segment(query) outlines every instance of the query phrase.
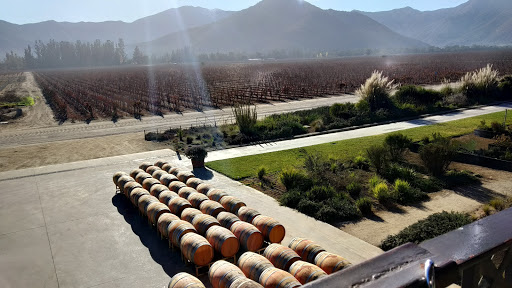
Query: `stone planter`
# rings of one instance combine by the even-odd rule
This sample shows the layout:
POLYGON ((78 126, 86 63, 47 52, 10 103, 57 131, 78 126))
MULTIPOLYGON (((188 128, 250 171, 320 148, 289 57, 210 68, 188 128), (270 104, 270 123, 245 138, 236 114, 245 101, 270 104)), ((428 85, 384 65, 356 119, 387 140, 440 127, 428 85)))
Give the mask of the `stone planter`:
POLYGON ((192 164, 192 165, 194 169, 199 168, 204 168, 204 159, 193 159, 191 160, 192 164))

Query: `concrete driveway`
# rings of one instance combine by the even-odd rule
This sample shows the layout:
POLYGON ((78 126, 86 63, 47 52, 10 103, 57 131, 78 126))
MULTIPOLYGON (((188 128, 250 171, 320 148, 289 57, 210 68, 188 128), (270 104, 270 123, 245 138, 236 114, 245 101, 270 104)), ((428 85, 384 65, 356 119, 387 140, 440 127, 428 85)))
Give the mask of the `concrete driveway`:
MULTIPOLYGON (((112 182, 112 174, 118 171, 130 171, 144 161, 154 162, 158 159, 163 158, 180 166, 190 168, 190 161, 177 159, 171 149, 149 152, 0 173, 0 287, 165 287, 173 275, 182 271, 193 273, 192 267, 183 265, 179 253, 168 250, 166 241, 160 240, 156 233, 122 195, 114 195, 115 188, 112 182)), ((287 235, 282 244, 286 244, 295 236, 309 238, 319 243, 329 251, 344 256, 354 264, 380 254, 381 250, 332 226, 315 220, 288 208, 279 206, 273 198, 209 170, 204 170, 196 173, 214 186, 242 199, 250 206, 280 221, 287 228, 287 235)))

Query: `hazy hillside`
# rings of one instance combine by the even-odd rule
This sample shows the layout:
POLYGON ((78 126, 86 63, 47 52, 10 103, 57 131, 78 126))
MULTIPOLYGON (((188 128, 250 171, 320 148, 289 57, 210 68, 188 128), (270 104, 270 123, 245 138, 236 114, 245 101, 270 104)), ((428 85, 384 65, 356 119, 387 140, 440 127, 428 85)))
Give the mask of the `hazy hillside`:
POLYGON ((69 41, 74 42, 78 40, 92 42, 97 39, 104 41, 109 39, 116 42, 119 37, 123 38, 128 45, 152 40, 176 31, 200 26, 211 23, 229 16, 232 12, 217 10, 210 10, 203 8, 186 6, 180 8, 167 10, 157 14, 140 19, 131 23, 127 23, 119 21, 95 22, 82 22, 76 23, 48 21, 38 23, 19 25, 6 22, 0 20, 0 52, 11 51, 21 51, 29 44, 33 44, 35 40, 41 40, 46 43, 50 38, 59 41, 69 41))
POLYGON ((438 46, 463 45, 512 45, 512 0, 472 0, 453 8, 443 9, 432 11, 422 12, 408 7, 384 12, 360 12, 383 24, 395 31, 406 36, 421 40, 431 45, 438 46))
POLYGON ((280 49, 311 50, 340 50, 363 49, 369 48, 376 49, 415 47, 425 47, 425 43, 402 36, 364 15, 354 12, 343 12, 331 10, 323 10, 304 1, 290 0, 263 0, 256 5, 236 13, 220 21, 204 26, 168 35, 144 45, 147 49, 157 52, 189 46, 198 52, 237 51, 253 52, 280 49))

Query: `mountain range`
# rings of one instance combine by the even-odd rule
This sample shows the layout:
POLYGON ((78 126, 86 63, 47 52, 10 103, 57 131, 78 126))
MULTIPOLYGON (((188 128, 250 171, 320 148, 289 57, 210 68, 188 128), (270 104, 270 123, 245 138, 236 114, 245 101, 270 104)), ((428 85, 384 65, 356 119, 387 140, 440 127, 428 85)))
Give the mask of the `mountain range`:
POLYGON ((188 6, 170 9, 129 23, 118 21, 76 23, 49 21, 21 25, 0 21, 0 54, 11 50, 19 53, 37 39, 46 42, 50 39, 74 42, 78 40, 92 42, 97 39, 104 41, 123 38, 129 49, 139 45, 143 51, 160 54, 187 46, 191 47, 197 52, 261 52, 275 50, 340 51, 345 50, 378 49, 425 48, 431 45, 440 47, 450 45, 512 45, 512 0, 471 0, 453 8, 422 12, 408 7, 384 12, 372 12, 323 10, 303 0, 263 0, 253 6, 238 12, 214 10, 188 6))

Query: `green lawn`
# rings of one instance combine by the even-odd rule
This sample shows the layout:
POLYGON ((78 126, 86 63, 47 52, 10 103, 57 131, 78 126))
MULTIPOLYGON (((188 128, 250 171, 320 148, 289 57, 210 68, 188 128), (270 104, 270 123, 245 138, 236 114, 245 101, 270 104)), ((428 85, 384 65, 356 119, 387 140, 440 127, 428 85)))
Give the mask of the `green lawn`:
MULTIPOLYGON (((308 153, 317 152, 333 158, 351 159, 360 154, 364 153, 365 149, 374 144, 382 143, 386 134, 365 137, 294 149, 242 157, 224 160, 215 161, 206 163, 206 166, 229 177, 237 180, 256 175, 258 168, 262 166, 266 167, 268 173, 278 172, 288 167, 302 167, 304 159, 299 149, 305 149, 308 153)), ((439 132, 444 136, 457 136, 470 133, 479 125, 482 120, 486 121, 487 125, 494 121, 502 122, 504 118, 505 112, 499 112, 497 113, 489 114, 450 122, 404 130, 400 132, 416 141, 435 132, 439 132)), ((507 124, 512 124, 512 114, 508 119, 507 124)))

